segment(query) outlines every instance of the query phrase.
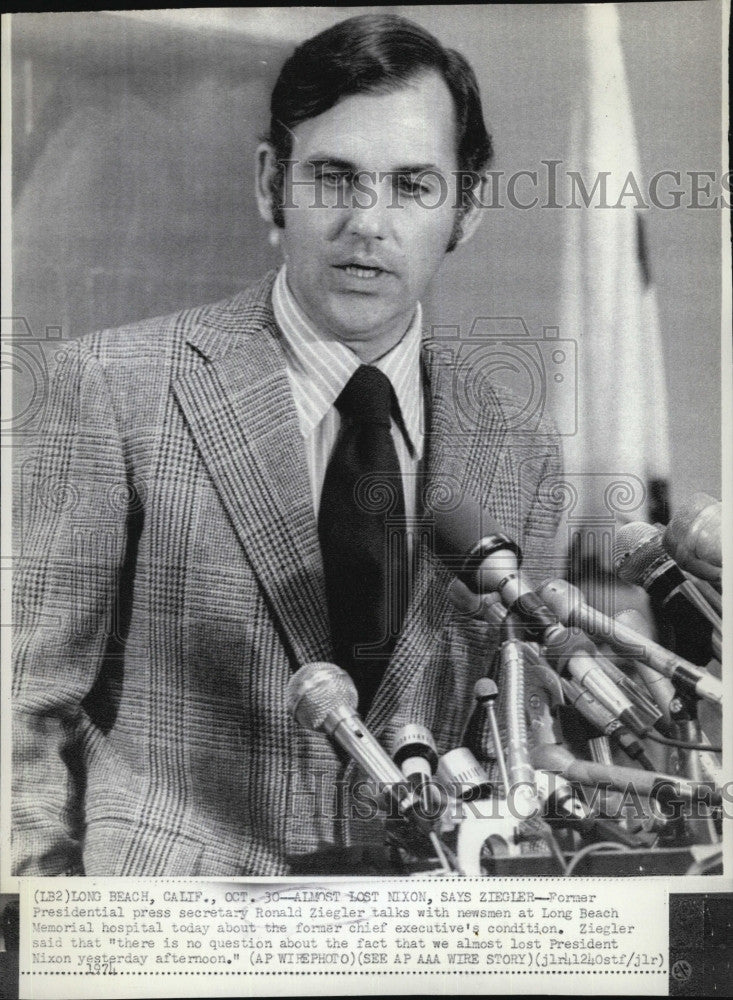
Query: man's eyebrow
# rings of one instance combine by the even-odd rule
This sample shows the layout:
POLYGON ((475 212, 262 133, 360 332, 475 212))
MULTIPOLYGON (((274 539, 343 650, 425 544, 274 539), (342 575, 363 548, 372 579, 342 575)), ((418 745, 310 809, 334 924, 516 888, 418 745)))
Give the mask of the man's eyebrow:
POLYGON ((431 163, 426 163, 422 164, 406 165, 396 167, 384 174, 411 175, 416 175, 424 172, 428 172, 442 173, 441 169, 437 164, 431 163))
POLYGON ((423 163, 402 165, 383 171, 371 171, 360 167, 350 161, 328 155, 324 153, 312 157, 304 161, 305 164, 316 168, 327 166, 353 173, 377 173, 384 177, 391 176, 408 176, 418 175, 425 172, 443 173, 441 169, 436 163, 423 163))
POLYGON ((325 166, 334 167, 345 171, 354 172, 358 170, 357 166, 349 161, 344 160, 337 157, 332 157, 326 154, 319 154, 304 161, 305 164, 317 168, 325 166))

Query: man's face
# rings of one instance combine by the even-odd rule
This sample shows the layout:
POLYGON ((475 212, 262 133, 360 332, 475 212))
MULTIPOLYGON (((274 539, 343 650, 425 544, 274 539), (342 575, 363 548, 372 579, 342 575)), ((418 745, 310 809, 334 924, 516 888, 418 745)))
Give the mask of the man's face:
POLYGON ((451 94, 439 74, 428 72, 408 81, 395 92, 358 94, 343 99, 327 112, 294 127, 291 171, 285 183, 283 250, 286 256, 289 286, 301 307, 322 334, 346 343, 365 361, 373 360, 391 348, 406 331, 418 300, 423 296, 444 257, 456 220, 456 165, 454 110, 451 94))

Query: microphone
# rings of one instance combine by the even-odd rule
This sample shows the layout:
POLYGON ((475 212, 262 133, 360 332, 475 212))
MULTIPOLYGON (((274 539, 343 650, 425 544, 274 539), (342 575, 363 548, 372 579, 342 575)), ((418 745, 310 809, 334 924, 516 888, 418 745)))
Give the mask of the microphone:
POLYGON ((614 547, 613 566, 619 578, 630 585, 641 585, 667 614, 675 634, 677 651, 685 658, 699 664, 707 663, 711 654, 711 625, 719 626, 719 619, 710 620, 711 610, 706 602, 663 547, 659 529, 643 522, 631 522, 621 527, 617 533, 614 547))
POLYGON ((313 662, 303 666, 292 675, 287 687, 286 700, 288 713, 306 729, 324 732, 335 740, 361 767, 368 777, 381 786, 396 805, 400 815, 417 823, 421 829, 426 829, 427 823, 415 812, 416 796, 400 770, 364 725, 357 712, 358 697, 356 688, 350 676, 335 664, 324 662, 313 662))
POLYGON ((394 733, 390 745, 390 755, 419 798, 423 815, 432 815, 436 805, 432 791, 431 780, 438 763, 438 753, 433 737, 429 729, 422 725, 411 723, 401 727, 394 733))
POLYGON ((642 661, 663 676, 668 678, 686 694, 722 703, 722 683, 698 667, 686 661, 618 620, 612 620, 583 601, 581 593, 567 581, 553 580, 542 585, 539 592, 548 604, 564 622, 581 628, 595 637, 607 642, 619 653, 642 661))
POLYGON ((566 778, 554 771, 538 770, 536 773, 539 796, 543 806, 543 814, 548 819, 560 821, 562 825, 576 826, 582 834, 601 835, 603 839, 617 841, 632 847, 639 847, 638 837, 626 831, 620 824, 613 821, 600 818, 588 806, 582 796, 566 778))
MULTIPOLYGON (((623 724, 642 737, 651 727, 640 715, 629 697, 610 679, 596 660, 598 652, 586 635, 570 633, 518 572, 521 550, 500 528, 475 501, 466 499, 452 511, 435 511, 436 540, 444 558, 468 587, 476 592, 497 591, 505 607, 516 613, 532 634, 538 634, 544 646, 545 657, 561 676, 566 672, 618 717, 623 724)), ((487 616, 493 611, 490 606, 486 611, 487 616)))
POLYGON ((699 492, 692 495, 671 520, 664 532, 662 540, 665 549, 682 569, 704 580, 720 586, 722 574, 722 504, 707 494, 699 492))
MULTIPOLYGON (((670 679, 659 672, 638 655, 633 660, 634 667, 646 686, 650 694, 662 711, 666 723, 669 724, 674 707, 673 703, 677 695, 674 685, 670 679)), ((649 623, 641 612, 633 608, 629 608, 618 612, 614 615, 612 625, 615 630, 620 625, 636 631, 645 643, 653 642, 652 631, 649 623)), ((664 656, 664 651, 663 647, 658 647, 664 656)))
POLYGON ((614 715, 589 694, 573 682, 566 679, 561 680, 563 691, 568 701, 595 729, 615 742, 631 758, 638 761, 642 767, 648 770, 653 769, 651 762, 646 755, 644 748, 639 739, 626 729, 614 715))
POLYGON ((535 812, 537 804, 534 769, 531 764, 528 752, 528 738, 525 708, 525 680, 527 657, 527 645, 520 640, 521 622, 501 604, 492 604, 486 609, 485 618, 501 626, 504 636, 501 646, 501 674, 506 693, 504 704, 504 714, 507 745, 506 763, 493 707, 498 691, 495 683, 487 678, 478 679, 474 687, 474 696, 478 704, 484 705, 488 712, 496 757, 508 797, 511 789, 514 795, 515 807, 519 807, 518 796, 522 798, 521 807, 523 814, 530 816, 535 812))
POLYGON ((486 512, 476 501, 465 497, 457 507, 449 511, 440 510, 434 512, 436 552, 464 585, 477 594, 497 592, 506 609, 517 613, 533 636, 545 636, 555 627, 559 628, 556 617, 542 603, 531 586, 519 572, 522 557, 520 548, 486 512))
POLYGON ((477 706, 483 709, 489 721, 495 757, 504 790, 504 795, 508 798, 510 787, 510 779, 503 747, 494 708, 494 703, 498 697, 498 688, 495 682, 489 678, 480 678, 474 686, 474 696, 477 706))
POLYGON ((439 760, 435 776, 435 780, 438 786, 452 793, 457 800, 474 801, 491 795, 492 783, 486 771, 469 749, 465 747, 457 747, 442 755, 439 760))
POLYGON ((544 656, 559 673, 561 677, 567 674, 604 706, 625 726, 642 738, 653 727, 648 715, 642 716, 627 694, 610 678, 598 662, 599 654, 592 642, 581 632, 573 634, 566 630, 566 635, 562 641, 544 645, 544 656))
POLYGON ((401 773, 418 787, 422 787, 432 776, 438 761, 437 751, 431 732, 424 726, 412 723, 403 726, 395 732, 390 744, 390 754, 395 764, 401 769, 401 773))
POLYGON ((683 777, 615 765, 605 765, 576 758, 566 747, 556 744, 539 744, 532 748, 532 760, 535 767, 542 770, 559 773, 569 780, 590 786, 605 784, 625 792, 631 786, 638 794, 648 794, 663 803, 671 793, 681 799, 695 803, 707 800, 712 805, 720 805, 723 799, 720 789, 711 787, 709 783, 691 781, 683 777))
POLYGON ((487 620, 486 615, 486 609, 492 604, 501 602, 498 594, 478 594, 468 588, 458 577, 454 577, 448 586, 447 593, 448 598, 456 610, 467 617, 487 620))
POLYGON ((521 562, 521 551, 518 545, 504 533, 503 529, 478 502, 465 496, 458 505, 450 510, 433 510, 435 529, 436 551, 453 570, 456 576, 473 591, 477 591, 477 574, 486 558, 495 552, 506 551, 513 554, 517 564, 521 562))
MULTIPOLYGON (((586 618, 582 622, 571 614, 571 608, 576 602, 590 611, 595 610, 584 604, 581 591, 565 580, 555 580, 542 585, 538 591, 554 613, 556 613, 564 625, 576 627, 603 640, 605 636, 588 627, 586 618)), ((656 725, 662 717, 662 711, 648 694, 609 659, 605 656, 597 655, 597 663, 606 674, 630 699, 642 717, 647 719, 649 728, 656 725)))
MULTIPOLYGON (((431 779, 438 762, 437 750, 430 730, 419 724, 410 723, 403 726, 396 731, 392 739, 390 749, 392 758, 414 790, 419 799, 422 818, 436 815, 440 812, 442 804, 431 783, 431 779)), ((451 865, 445 853, 443 845, 435 832, 431 830, 428 835, 443 870, 448 872, 452 871, 451 865)))

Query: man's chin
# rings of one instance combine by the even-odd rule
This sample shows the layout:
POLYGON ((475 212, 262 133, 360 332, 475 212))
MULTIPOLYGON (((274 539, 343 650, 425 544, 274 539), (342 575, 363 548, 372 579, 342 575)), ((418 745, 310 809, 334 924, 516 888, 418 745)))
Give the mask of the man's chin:
POLYGON ((353 296, 344 301, 343 297, 333 304, 334 308, 330 310, 330 329, 346 337, 351 337, 361 340, 375 339, 392 331, 398 331, 399 337, 405 332, 414 313, 415 304, 410 310, 405 310, 402 302, 398 305, 393 301, 386 301, 378 296, 362 297, 353 296))
POLYGON ((389 343, 390 347, 397 343, 405 333, 408 325, 406 321, 403 328, 399 321, 389 322, 375 326, 373 316, 371 323, 367 322, 340 323, 332 325, 331 329, 335 338, 348 346, 389 343))

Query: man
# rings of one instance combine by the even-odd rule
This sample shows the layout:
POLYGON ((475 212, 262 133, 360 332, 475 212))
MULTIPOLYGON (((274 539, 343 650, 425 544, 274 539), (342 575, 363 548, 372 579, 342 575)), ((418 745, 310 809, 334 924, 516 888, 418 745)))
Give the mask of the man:
POLYGON ((422 342, 420 302, 446 253, 469 240, 480 220, 480 184, 491 155, 475 79, 465 61, 408 20, 380 15, 351 18, 302 45, 285 65, 272 95, 270 136, 258 151, 257 196, 260 212, 281 238, 285 266, 253 288, 228 301, 70 342, 49 389, 47 432, 24 458, 19 477, 19 552, 15 627, 13 863, 17 874, 198 875, 283 875, 297 856, 360 841, 343 760, 325 736, 300 728, 286 714, 286 689, 293 672, 308 661, 336 661, 353 675, 370 730, 382 741, 408 720, 429 725, 442 751, 456 745, 470 711, 473 682, 486 673, 492 646, 484 626, 457 615, 446 598, 451 575, 432 552, 426 506, 467 495, 480 501, 523 546, 528 565, 544 565, 556 520, 536 495, 541 478, 558 470, 555 438, 512 435, 511 401, 493 389, 467 413, 455 401, 462 373, 447 365, 443 350, 422 342), (372 476, 393 490, 392 525, 377 497, 355 493, 372 476))

